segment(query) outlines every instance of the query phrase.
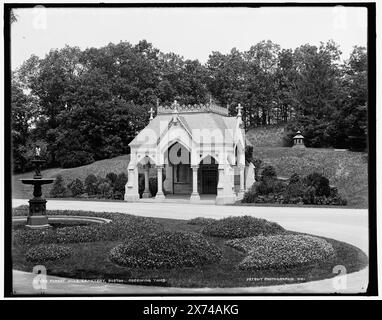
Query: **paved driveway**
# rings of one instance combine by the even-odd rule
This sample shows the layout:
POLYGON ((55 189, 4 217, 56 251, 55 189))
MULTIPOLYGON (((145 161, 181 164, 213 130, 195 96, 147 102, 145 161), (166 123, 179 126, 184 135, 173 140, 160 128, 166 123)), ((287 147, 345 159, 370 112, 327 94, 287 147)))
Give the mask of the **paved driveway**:
MULTIPOLYGON (((128 213, 141 216, 183 219, 188 219, 200 216, 215 218, 220 218, 230 216, 249 215, 277 222, 285 228, 293 231, 304 232, 327 237, 346 242, 356 246, 368 254, 368 212, 364 209, 355 209, 280 207, 227 206, 218 206, 198 204, 152 203, 136 202, 138 203, 90 201, 48 200, 46 209, 53 210, 63 210, 68 209, 128 213)), ((246 292, 261 293, 311 293, 315 292, 324 293, 341 292, 345 293, 365 292, 368 282, 368 268, 347 276, 347 289, 335 289, 332 279, 318 281, 307 283, 267 287, 220 289, 208 289, 153 288, 141 286, 132 286, 112 284, 106 284, 94 286, 94 284, 77 284, 69 290, 63 283, 52 286, 49 292, 60 293, 68 292, 73 293, 77 291, 91 293, 95 291, 101 293, 110 292, 130 294, 139 293, 204 293, 242 293, 246 292)), ((17 273, 14 282, 15 289, 34 292, 29 282, 27 273, 17 273)), ((29 203, 25 199, 13 199, 13 207, 29 203)))

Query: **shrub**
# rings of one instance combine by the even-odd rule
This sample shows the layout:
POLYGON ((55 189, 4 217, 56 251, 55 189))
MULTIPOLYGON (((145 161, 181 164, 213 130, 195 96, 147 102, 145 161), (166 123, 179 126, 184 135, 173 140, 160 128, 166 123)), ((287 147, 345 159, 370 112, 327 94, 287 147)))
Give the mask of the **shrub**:
POLYGON ((283 192, 284 188, 284 183, 278 180, 273 178, 263 177, 262 181, 260 181, 260 183, 256 185, 257 187, 256 192, 261 195, 267 195, 271 193, 278 193, 283 192))
POLYGON ((272 166, 266 166, 262 171, 261 176, 262 180, 266 179, 267 178, 276 178, 277 176, 275 168, 272 166))
POLYGON ((123 195, 125 194, 125 186, 127 183, 128 179, 126 174, 122 172, 123 173, 118 174, 118 175, 115 182, 114 187, 114 192, 118 192, 123 195))
POLYGON ((63 198, 67 196, 68 196, 68 191, 65 185, 63 178, 60 174, 58 174, 55 180, 51 190, 50 193, 50 197, 55 198, 63 198))
POLYGON ((214 245, 209 243, 203 236, 197 233, 181 232, 170 232, 166 231, 161 233, 147 236, 142 235, 117 246, 110 251, 110 259, 117 264, 133 268, 145 268, 149 269, 156 268, 168 268, 189 267, 208 264, 218 261, 221 257, 221 252, 219 248, 214 245))
POLYGON ((325 240, 317 237, 302 235, 276 235, 267 237, 261 236, 230 240, 225 243, 233 248, 248 254, 238 266, 242 269, 251 269, 255 270, 262 269, 280 269, 321 262, 334 257, 335 252, 331 244, 325 240))
POLYGON ((74 197, 78 197, 80 195, 84 192, 84 187, 82 181, 79 179, 74 179, 70 184, 69 182, 68 187, 74 197))
POLYGON ((87 195, 95 195, 97 192, 97 184, 98 180, 96 176, 94 174, 90 174, 86 177, 85 182, 85 192, 89 194, 87 195))
POLYGON ((99 195, 104 198, 111 198, 112 196, 113 191, 111 186, 107 179, 103 180, 100 180, 100 182, 97 186, 97 190, 98 194, 99 195))
POLYGON ((187 224, 194 225, 198 225, 203 226, 207 224, 212 223, 217 220, 211 218, 198 217, 188 220, 187 224))
POLYGON ((330 195, 330 191, 329 180, 321 174, 316 172, 314 172, 305 177, 305 184, 310 187, 314 187, 315 189, 315 195, 320 196, 328 196, 330 195))
POLYGON ((162 231, 163 227, 150 218, 136 216, 118 213, 102 213, 83 211, 59 210, 47 211, 48 216, 59 215, 91 216, 100 217, 112 220, 110 223, 100 224, 95 224, 80 226, 71 226, 55 229, 51 228, 42 230, 36 229, 19 229, 13 231, 13 238, 14 244, 22 246, 28 246, 40 244, 59 243, 76 243, 102 241, 110 241, 123 240, 138 236, 140 234, 147 234, 162 231))
POLYGON ((282 233, 285 231, 279 224, 262 219, 257 218, 249 216, 242 216, 240 217, 228 217, 223 219, 217 220, 211 223, 204 226, 202 233, 207 235, 226 238, 243 238, 252 236, 263 235, 270 235, 282 233))
POLYGON ((253 163, 253 149, 254 151, 253 146, 249 145, 246 145, 245 148, 245 161, 248 163, 253 163))
POLYGON ((152 177, 150 178, 149 179, 149 188, 150 192, 153 197, 155 196, 158 190, 158 186, 157 177, 152 177))
POLYGON ((257 196, 258 196, 257 191, 257 190, 259 183, 257 182, 255 182, 248 191, 245 192, 242 201, 244 203, 252 203, 256 202, 257 196))
POLYGON ((145 187, 145 181, 144 174, 138 174, 138 191, 141 197, 142 193, 143 194, 145 187))
POLYGON ((257 181, 261 180, 259 178, 259 175, 263 161, 260 159, 255 158, 254 160, 253 158, 253 163, 255 167, 255 180, 257 181))
POLYGON ((107 172, 106 179, 109 180, 110 185, 114 188, 114 186, 118 176, 117 175, 117 174, 113 172, 109 172, 108 174, 107 172))

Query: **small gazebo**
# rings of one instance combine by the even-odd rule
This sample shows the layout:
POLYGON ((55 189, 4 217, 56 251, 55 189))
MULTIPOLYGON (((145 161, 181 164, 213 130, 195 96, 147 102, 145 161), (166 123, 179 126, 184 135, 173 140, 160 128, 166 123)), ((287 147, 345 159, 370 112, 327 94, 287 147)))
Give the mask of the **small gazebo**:
POLYGON ((305 139, 303 135, 302 135, 300 131, 297 131, 297 133, 293 138, 293 147, 300 148, 305 148, 304 139, 305 139))

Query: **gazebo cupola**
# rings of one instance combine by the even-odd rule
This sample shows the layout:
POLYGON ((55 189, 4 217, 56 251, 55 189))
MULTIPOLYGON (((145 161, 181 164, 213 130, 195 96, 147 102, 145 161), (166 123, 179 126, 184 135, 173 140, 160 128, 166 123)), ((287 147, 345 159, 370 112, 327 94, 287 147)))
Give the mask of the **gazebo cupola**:
POLYGON ((293 138, 293 147, 305 148, 304 139, 305 139, 303 135, 302 135, 300 131, 297 131, 297 133, 293 138))

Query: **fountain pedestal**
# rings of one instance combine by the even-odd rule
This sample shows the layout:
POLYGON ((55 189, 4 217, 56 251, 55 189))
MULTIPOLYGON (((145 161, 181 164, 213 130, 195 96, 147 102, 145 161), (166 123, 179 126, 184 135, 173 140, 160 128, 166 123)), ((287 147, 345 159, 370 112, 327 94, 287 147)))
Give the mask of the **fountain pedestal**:
POLYGON ((38 158, 31 161, 35 166, 35 174, 33 179, 21 179, 22 183, 25 184, 34 185, 33 197, 35 197, 29 200, 29 213, 27 219, 26 227, 33 228, 46 228, 50 227, 46 213, 46 204, 47 200, 42 198, 42 185, 52 183, 55 179, 50 179, 42 178, 40 171, 40 165, 46 161, 38 158))

